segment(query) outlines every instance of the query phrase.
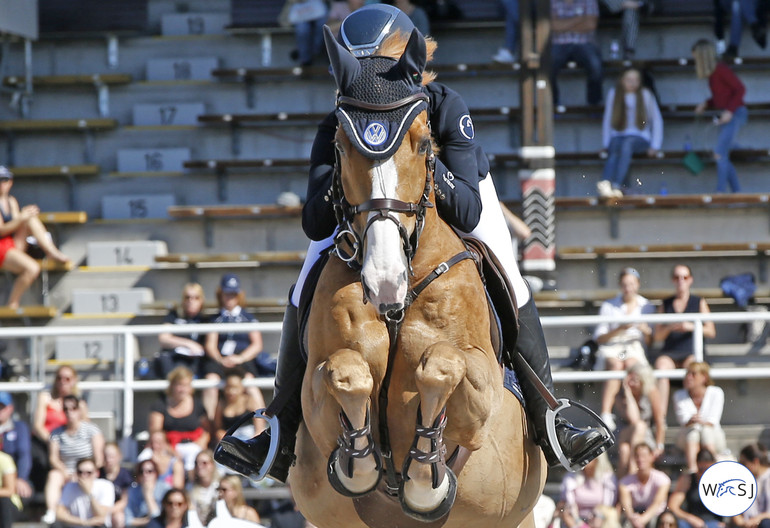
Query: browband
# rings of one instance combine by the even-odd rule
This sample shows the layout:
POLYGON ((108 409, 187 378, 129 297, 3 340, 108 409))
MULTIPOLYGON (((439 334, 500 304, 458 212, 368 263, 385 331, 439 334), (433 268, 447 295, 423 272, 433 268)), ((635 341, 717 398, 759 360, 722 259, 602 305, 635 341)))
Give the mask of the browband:
POLYGON ((407 105, 415 101, 429 101, 428 95, 423 92, 417 92, 419 93, 412 94, 402 99, 389 103, 371 103, 359 100, 348 96, 340 95, 337 100, 337 105, 344 104, 365 110, 376 111, 389 111, 397 109, 407 105))

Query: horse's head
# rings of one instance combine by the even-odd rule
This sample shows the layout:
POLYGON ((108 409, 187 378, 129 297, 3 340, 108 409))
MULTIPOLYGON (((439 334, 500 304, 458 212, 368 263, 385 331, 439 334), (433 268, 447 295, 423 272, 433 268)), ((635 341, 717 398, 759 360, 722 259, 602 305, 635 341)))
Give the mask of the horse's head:
POLYGON ((336 113, 340 124, 335 139, 337 153, 337 196, 341 236, 353 238, 356 249, 352 257, 361 264, 361 279, 366 297, 382 314, 401 311, 405 306, 411 270, 411 262, 422 226, 426 207, 431 207, 429 199, 432 153, 431 137, 427 114, 428 98, 422 88, 422 73, 426 63, 426 42, 417 30, 413 31, 399 59, 382 56, 357 59, 336 41, 327 27, 325 34, 326 43, 339 93, 336 113))

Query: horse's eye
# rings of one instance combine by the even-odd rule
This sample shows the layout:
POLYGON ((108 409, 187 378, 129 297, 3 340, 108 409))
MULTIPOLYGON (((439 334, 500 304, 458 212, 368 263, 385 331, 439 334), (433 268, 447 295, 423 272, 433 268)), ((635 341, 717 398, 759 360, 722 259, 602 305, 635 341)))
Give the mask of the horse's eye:
POLYGON ((344 154, 344 150, 343 146, 341 142, 337 140, 335 140, 334 143, 334 148, 342 155, 344 154))
POLYGON ((418 153, 422 155, 422 154, 426 154, 429 150, 431 146, 431 144, 430 139, 423 139, 419 146, 418 153))

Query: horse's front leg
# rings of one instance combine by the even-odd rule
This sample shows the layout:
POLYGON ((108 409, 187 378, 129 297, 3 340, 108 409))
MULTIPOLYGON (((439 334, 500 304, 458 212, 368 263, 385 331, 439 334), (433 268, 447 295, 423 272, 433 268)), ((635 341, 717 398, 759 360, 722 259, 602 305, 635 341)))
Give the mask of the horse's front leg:
POLYGON ((332 354, 325 363, 322 370, 323 379, 326 389, 340 405, 341 409, 339 416, 342 431, 338 439, 338 446, 330 455, 327 471, 330 483, 337 491, 346 496, 355 497, 363 495, 373 490, 379 482, 382 468, 381 457, 374 444, 371 432, 370 397, 373 387, 373 380, 369 366, 364 360, 359 352, 349 349, 341 349, 332 354))
POLYGON ((447 342, 441 342, 430 346, 424 353, 416 370, 415 379, 420 399, 414 442, 404 463, 402 474, 404 481, 400 491, 400 500, 406 514, 424 521, 430 521, 440 518, 448 512, 454 501, 456 490, 456 477, 445 462, 446 449, 443 434, 446 423, 446 411, 447 401, 466 376, 467 368, 465 355, 453 345, 447 342))

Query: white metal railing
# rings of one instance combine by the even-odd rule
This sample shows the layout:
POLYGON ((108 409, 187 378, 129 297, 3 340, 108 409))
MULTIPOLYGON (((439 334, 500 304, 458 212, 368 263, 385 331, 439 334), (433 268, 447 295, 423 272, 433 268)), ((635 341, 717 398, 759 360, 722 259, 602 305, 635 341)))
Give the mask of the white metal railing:
MULTIPOLYGON (((0 383, 0 390, 11 392, 26 392, 34 395, 47 388, 44 378, 45 363, 39 343, 45 337, 110 335, 119 336, 122 347, 115 359, 117 365, 122 365, 122 378, 108 381, 81 381, 78 386, 83 390, 112 390, 122 392, 123 406, 122 434, 129 437, 133 432, 134 392, 159 391, 167 387, 166 380, 136 380, 134 376, 134 365, 139 356, 136 349, 136 337, 156 335, 174 330, 180 333, 235 332, 260 331, 266 333, 280 333, 281 322, 270 323, 203 324, 174 327, 166 324, 129 326, 123 325, 99 326, 61 327, 57 326, 0 328, 0 340, 11 338, 29 338, 31 376, 41 378, 25 381, 0 383)), ((634 317, 574 316, 549 316, 540 318, 544 327, 593 327, 603 322, 620 324, 638 322, 645 322, 649 324, 690 321, 695 324, 694 354, 699 361, 703 359, 702 336, 704 320, 718 323, 742 323, 760 320, 770 323, 770 312, 731 312, 723 313, 648 314, 634 317)), ((567 383, 600 381, 624 377, 624 371, 558 371, 553 373, 554 383, 567 383)), ((749 368, 721 368, 712 370, 712 376, 716 379, 770 379, 770 367, 757 367, 749 368)), ((273 389, 273 378, 256 378, 244 380, 245 385, 268 389, 273 389)), ((683 368, 656 372, 657 377, 681 378, 684 374, 683 368)), ((208 380, 195 380, 192 385, 197 389, 217 386, 216 382, 208 380)))

